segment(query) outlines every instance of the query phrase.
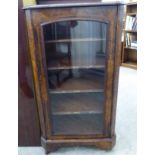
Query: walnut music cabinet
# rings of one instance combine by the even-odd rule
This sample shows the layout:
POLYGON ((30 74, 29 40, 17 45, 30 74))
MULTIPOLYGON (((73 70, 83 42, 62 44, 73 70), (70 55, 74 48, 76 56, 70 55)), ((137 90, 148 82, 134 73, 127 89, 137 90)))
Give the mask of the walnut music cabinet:
POLYGON ((95 146, 102 149, 109 150, 114 146, 116 140, 115 131, 115 120, 119 69, 120 64, 121 38, 121 32, 123 5, 119 2, 96 2, 94 3, 75 3, 35 5, 23 8, 25 9, 27 25, 29 46, 29 52, 33 75, 35 96, 38 108, 41 130, 41 142, 47 153, 56 149, 62 146, 95 146))

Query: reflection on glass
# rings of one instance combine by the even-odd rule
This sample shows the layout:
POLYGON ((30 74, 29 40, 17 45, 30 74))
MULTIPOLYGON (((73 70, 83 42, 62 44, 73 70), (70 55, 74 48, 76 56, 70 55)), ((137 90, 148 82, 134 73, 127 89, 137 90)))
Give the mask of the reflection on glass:
POLYGON ((102 22, 87 20, 72 20, 68 21, 62 21, 48 24, 43 26, 44 39, 46 56, 47 68, 48 76, 49 96, 51 108, 52 135, 80 135, 99 134, 103 134, 104 129, 103 122, 104 87, 105 59, 106 52, 107 24, 102 22))
POLYGON ((96 21, 91 21, 77 20, 74 20, 70 21, 65 21, 57 22, 50 24, 44 26, 44 31, 45 39, 46 41, 52 40, 56 41, 55 40, 80 39, 86 39, 96 38, 105 39, 106 33, 106 25, 107 24, 96 21))
POLYGON ((70 66, 77 66, 100 65, 104 65, 104 61, 106 42, 106 24, 94 21, 62 21, 64 22, 59 22, 51 24, 44 26, 45 42, 46 42, 45 47, 47 52, 47 56, 48 60, 47 60, 49 67, 70 66))

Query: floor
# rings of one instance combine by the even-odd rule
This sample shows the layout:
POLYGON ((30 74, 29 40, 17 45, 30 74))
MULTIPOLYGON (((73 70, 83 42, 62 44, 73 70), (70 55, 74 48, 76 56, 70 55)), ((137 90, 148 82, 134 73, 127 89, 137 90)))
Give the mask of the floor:
MULTIPOLYGON (((136 124, 137 100, 137 82, 136 84, 137 76, 137 71, 132 69, 121 67, 120 70, 119 86, 118 97, 117 115, 116 120, 116 130, 117 140, 116 145, 113 149, 112 151, 108 151, 108 152, 101 150, 93 148, 77 147, 66 148, 62 148, 55 152, 48 154, 51 155, 86 155, 84 154, 91 155, 136 155, 136 126, 137 122, 136 124)), ((45 154, 43 148, 39 147, 19 147, 18 151, 18 155, 43 155, 45 154)))

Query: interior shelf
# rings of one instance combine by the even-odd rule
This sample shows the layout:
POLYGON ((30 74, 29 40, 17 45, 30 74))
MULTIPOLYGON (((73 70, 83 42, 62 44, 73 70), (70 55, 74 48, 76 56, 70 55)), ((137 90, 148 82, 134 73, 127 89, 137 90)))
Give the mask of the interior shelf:
POLYGON ((55 90, 49 89, 49 94, 63 94, 76 93, 91 93, 102 92, 103 94, 104 90, 105 89, 92 89, 78 90, 57 90, 59 91, 55 90))
POLYGON ((133 47, 125 47, 125 49, 130 49, 136 51, 137 51, 137 48, 133 47))
POLYGON ((128 16, 136 16, 138 14, 135 12, 131 13, 127 13, 128 16))
POLYGON ((98 57, 96 57, 95 60, 96 60, 95 62, 87 61, 86 57, 85 60, 85 62, 82 58, 78 60, 78 59, 74 61, 70 62, 69 61, 67 58, 62 60, 63 61, 59 61, 55 60, 50 62, 48 62, 48 70, 64 69, 77 69, 84 68, 82 69, 86 68, 84 69, 95 68, 105 68, 105 65, 104 56, 100 57, 102 56, 98 57))
POLYGON ((67 75, 67 71, 69 72, 68 74, 70 74, 70 70, 63 70, 63 71, 59 73, 59 72, 56 71, 56 75, 59 74, 60 74, 59 81, 60 81, 58 84, 57 79, 57 78, 52 77, 51 80, 49 77, 50 87, 50 92, 54 91, 58 92, 59 91, 66 91, 77 90, 75 91, 84 90, 91 90, 98 89, 96 90, 104 89, 104 71, 99 69, 74 69, 76 70, 71 70, 72 74, 73 75, 67 75))
POLYGON ((97 68, 95 69, 105 68, 105 66, 103 65, 92 65, 88 66, 64 66, 56 67, 52 67, 48 66, 48 70, 58 70, 71 69, 84 69, 97 68))
POLYGON ((52 40, 46 40, 45 43, 63 43, 76 42, 83 42, 96 41, 104 41, 107 39, 95 38, 79 38, 75 39, 66 39, 52 40))
POLYGON ((122 66, 131 68, 136 69, 137 69, 137 62, 127 61, 123 63, 122 62, 122 66))
POLYGON ((57 115, 62 115, 79 114, 92 114, 103 113, 103 104, 104 100, 103 96, 103 92, 97 92, 89 93, 91 92, 86 92, 84 93, 78 93, 60 94, 54 94, 50 95, 52 108, 52 114, 57 115))
POLYGON ((52 115, 53 130, 53 134, 56 135, 83 135, 98 134, 102 134, 103 132, 103 114, 83 114, 79 115, 65 115, 65 118, 64 115, 52 115))
POLYGON ((125 32, 132 33, 137 33, 137 31, 135 30, 124 30, 125 32))

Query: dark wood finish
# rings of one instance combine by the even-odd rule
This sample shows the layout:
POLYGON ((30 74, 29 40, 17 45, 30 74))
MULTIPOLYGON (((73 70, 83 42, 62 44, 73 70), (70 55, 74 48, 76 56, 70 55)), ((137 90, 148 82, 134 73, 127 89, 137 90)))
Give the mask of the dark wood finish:
MULTIPOLYGON (((121 38, 123 26, 123 18, 124 6, 120 5, 119 5, 117 9, 117 22, 116 26, 115 41, 115 51, 114 64, 113 87, 112 94, 113 102, 112 100, 113 105, 112 103, 111 124, 111 135, 116 135, 115 132, 115 121, 116 115, 117 99, 118 86, 119 78, 119 68, 121 61, 121 38)), ((114 138, 115 140, 115 137, 111 137, 114 138)))
MULTIPOLYGON (((59 147, 63 146, 82 145, 95 146, 104 149, 110 149, 114 146, 115 142, 115 119, 117 96, 118 82, 119 66, 120 62, 121 40, 121 27, 123 7, 118 3, 91 3, 80 4, 76 4, 60 5, 47 5, 26 7, 26 12, 27 22, 29 41, 30 55, 30 59, 32 64, 33 74, 37 103, 39 111, 40 120, 42 135, 42 144, 45 149, 47 153, 59 147), (95 116, 97 119, 96 123, 97 127, 92 129, 87 132, 89 133, 83 132, 87 135, 82 134, 83 129, 82 128, 78 135, 76 135, 70 131, 66 128, 66 130, 62 130, 62 124, 59 124, 58 129, 54 130, 54 126, 52 126, 51 122, 51 109, 49 105, 49 96, 48 89, 47 70, 44 47, 42 26, 46 23, 53 22, 61 20, 67 20, 76 19, 86 19, 106 22, 108 26, 107 52, 105 56, 106 60, 104 68, 105 68, 105 72, 104 77, 105 85, 103 89, 105 96, 104 100, 103 113, 100 112, 100 110, 92 111, 104 116, 104 120, 100 120, 95 116), (58 134, 54 135, 50 132, 53 131, 58 131, 58 134), (97 125, 98 123, 104 126, 104 130, 97 125), (66 135, 67 131, 71 134, 66 135), (95 135, 91 135, 92 132, 95 135), (101 132, 101 134, 97 133, 101 132)), ((77 107, 70 106, 73 112, 83 112, 79 107, 77 102, 77 107)), ((61 110, 53 106, 60 115, 59 118, 57 119, 65 119, 61 115, 68 111, 64 111, 61 114, 61 110)), ((81 127, 88 124, 85 124, 86 117, 89 121, 90 120, 87 114, 84 120, 79 123, 84 123, 81 127)), ((95 88, 100 90, 100 87, 96 86, 97 83, 91 88, 94 92, 95 88)), ((73 84, 71 84, 69 89, 68 84, 65 90, 71 91, 73 84)), ((79 87, 74 93, 79 93, 81 89, 80 84, 79 87)), ((59 94, 57 90, 52 92, 51 89, 51 93, 59 94)), ((90 81, 87 81, 82 85, 85 89, 85 84, 90 81)), ((72 132, 74 132, 77 126, 71 126, 75 128, 72 132)), ((61 100, 65 102, 65 98, 61 100)), ((57 102, 61 105, 61 101, 57 102)), ((88 100, 89 104, 92 103, 88 100)), ((57 115, 52 117, 58 117, 57 115)), ((86 110, 84 112, 87 112, 87 108, 86 110)))
POLYGON ((33 5, 29 6, 25 6, 24 10, 25 8, 25 10, 28 9, 28 10, 31 9, 39 9, 43 8, 41 9, 46 8, 44 9, 53 8, 61 8, 59 7, 64 8, 68 7, 66 8, 75 7, 83 7, 90 6, 88 7, 93 6, 93 7, 96 6, 102 6, 100 5, 108 6, 123 5, 124 5, 124 3, 119 1, 119 0, 118 1, 114 1, 114 2, 111 1, 107 2, 109 1, 103 2, 95 2, 91 3, 89 2, 79 3, 81 2, 75 3, 61 3, 47 4, 33 5))
MULTIPOLYGON (((129 33, 135 36, 137 36, 137 30, 125 30, 124 28, 124 39, 123 46, 122 50, 121 63, 122 66, 134 69, 137 69, 137 48, 131 47, 126 47, 125 38, 126 38, 126 34, 129 33)), ((134 18, 137 14, 137 3, 135 2, 133 3, 128 3, 126 6, 126 16, 134 16, 134 18)))
POLYGON ((46 139, 42 137, 41 140, 42 145, 45 149, 46 154, 51 153, 49 152, 54 151, 63 146, 67 147, 70 146, 81 146, 96 147, 100 149, 109 150, 111 150, 115 144, 116 143, 116 139, 115 135, 110 138, 93 138, 89 139, 87 138, 80 140, 82 139, 63 139, 63 138, 59 140, 54 139, 52 140, 46 140, 46 139))
POLYGON ((32 73, 30 65, 28 58, 28 50, 27 39, 26 34, 27 36, 26 27, 24 10, 22 9, 23 5, 22 4, 22 0, 19 0, 18 11, 19 20, 18 25, 19 34, 18 35, 19 40, 18 41, 18 80, 19 78, 18 85, 18 145, 21 146, 37 146, 41 145, 40 136, 40 129, 38 116, 37 107, 34 98, 33 88, 32 79, 32 73))

